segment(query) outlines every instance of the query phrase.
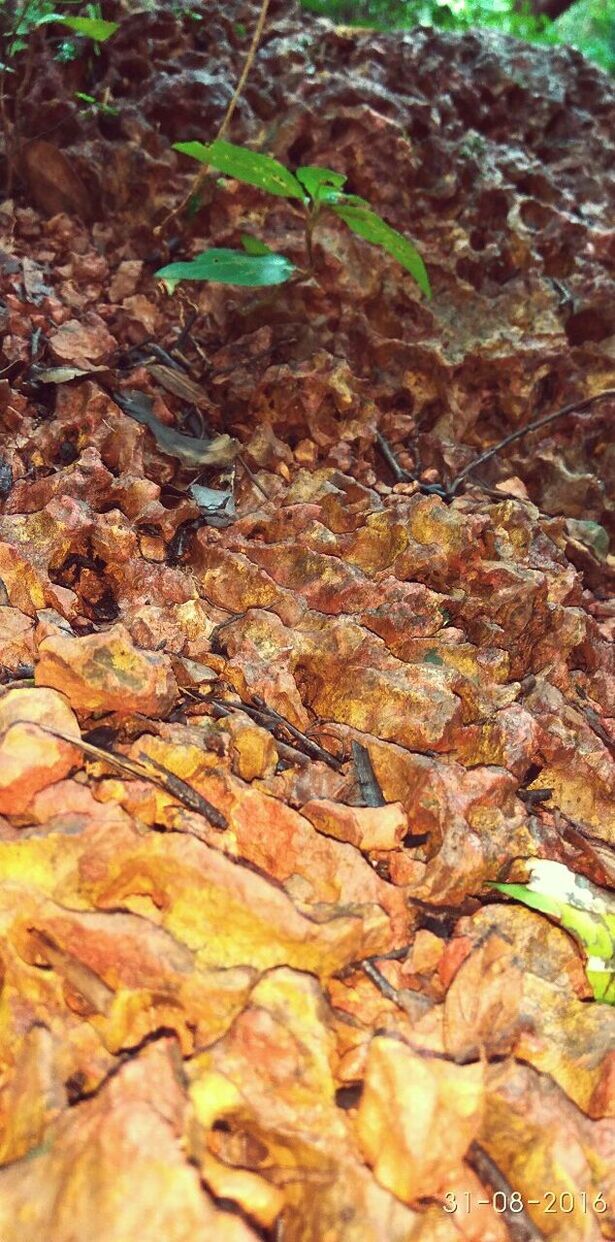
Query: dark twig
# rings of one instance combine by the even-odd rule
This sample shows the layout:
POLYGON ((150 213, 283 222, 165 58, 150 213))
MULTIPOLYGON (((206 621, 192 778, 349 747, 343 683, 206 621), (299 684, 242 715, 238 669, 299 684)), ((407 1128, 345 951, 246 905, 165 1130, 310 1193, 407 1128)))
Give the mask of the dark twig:
POLYGON ((194 310, 189 313, 183 326, 173 346, 173 352, 180 355, 190 338, 191 331, 195 323, 199 317, 198 311, 194 310))
POLYGON ((377 807, 384 806, 386 802, 376 778, 368 748, 353 740, 352 745, 352 755, 364 805, 368 807, 377 807))
POLYGON ((358 959, 344 966, 336 975, 337 978, 343 980, 355 973, 357 969, 362 969, 366 962, 372 965, 377 961, 390 960, 405 960, 412 946, 411 944, 407 944, 397 949, 391 950, 385 953, 377 953, 365 958, 358 959))
POLYGON ((219 700, 209 699, 208 702, 218 708, 235 707, 246 714, 257 723, 272 733, 277 740, 279 729, 285 730, 299 743, 305 756, 317 760, 321 760, 337 771, 341 771, 344 763, 314 742, 256 695, 254 695, 254 705, 246 703, 242 701, 238 704, 229 704, 219 700))
POLYGON ((343 762, 321 747, 274 709, 268 706, 261 697, 253 694, 253 700, 256 707, 273 718, 276 723, 285 729, 296 741, 300 742, 303 749, 310 757, 324 762, 337 771, 341 771, 343 767, 343 762))
POLYGON ((511 1196, 513 1188, 487 1152, 475 1140, 470 1146, 466 1160, 476 1174, 483 1185, 494 1193, 500 1191, 505 1205, 501 1215, 507 1227, 512 1242, 542 1242, 545 1235, 540 1231, 524 1208, 522 1212, 513 1211, 510 1206, 511 1196))
POLYGON ((423 494, 440 496, 443 500, 448 500, 448 490, 440 483, 430 484, 422 482, 417 476, 400 465, 389 443, 379 430, 376 430, 375 439, 382 456, 393 474, 396 483, 404 483, 411 482, 415 483, 423 494))
MULTIPOLYGON (((261 6, 251 42, 240 77, 233 95, 226 109, 223 119, 216 136, 216 140, 223 139, 228 129, 238 102, 245 85, 258 49, 265 25, 270 0, 261 0, 261 6)), ((158 236, 172 219, 176 217, 187 205, 190 200, 198 198, 209 175, 209 165, 205 164, 194 179, 188 193, 178 206, 169 213, 154 231, 158 236)))
POLYGON ((579 704, 579 710, 583 713, 588 724, 593 731, 601 740, 610 752, 615 756, 615 741, 605 728, 598 714, 590 707, 584 707, 579 704))
POLYGON ((391 1001, 402 1008, 398 992, 396 988, 390 984, 386 978, 370 960, 364 960, 361 965, 364 972, 370 979, 385 998, 391 1001))
POLYGON ((41 724, 37 722, 37 728, 72 745, 97 761, 106 763, 117 770, 148 781, 162 788, 190 809, 204 815, 218 830, 225 830, 229 825, 224 815, 196 790, 174 774, 170 772, 150 756, 144 756, 138 761, 94 745, 41 724), (155 774, 149 770, 150 765, 156 769, 155 774))
POLYGON ((480 455, 454 478, 447 490, 448 497, 453 498, 463 480, 480 465, 489 460, 510 444, 522 438, 531 432, 549 424, 566 415, 573 412, 580 412, 588 408, 598 401, 610 398, 615 398, 615 389, 607 389, 583 400, 573 402, 545 416, 535 420, 507 436, 480 455))
MULTIPOLYGON (((273 727, 277 727, 274 722, 262 720, 261 714, 257 713, 247 712, 248 715, 272 733, 280 759, 304 767, 309 764, 309 758, 303 752, 279 739, 273 732, 273 727)), ((208 699, 207 702, 210 707, 215 718, 225 718, 246 711, 244 705, 239 706, 229 705, 215 699, 208 699)))
POLYGON ((181 778, 167 769, 151 756, 147 755, 141 755, 141 759, 146 766, 151 765, 162 775, 165 788, 187 806, 201 814, 210 821, 215 828, 224 831, 228 826, 228 822, 223 814, 201 794, 181 778))
POLYGON ((410 482, 408 481, 419 482, 408 470, 401 467, 392 449, 388 442, 379 430, 376 430, 375 436, 377 445, 382 456, 389 467, 397 483, 410 482))

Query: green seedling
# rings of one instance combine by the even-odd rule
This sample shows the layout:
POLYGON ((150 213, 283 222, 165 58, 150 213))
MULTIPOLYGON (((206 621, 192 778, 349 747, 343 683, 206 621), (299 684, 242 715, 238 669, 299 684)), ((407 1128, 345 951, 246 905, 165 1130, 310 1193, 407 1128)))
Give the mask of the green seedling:
POLYGON ((363 239, 385 250, 407 270, 427 297, 432 295, 424 262, 412 243, 383 220, 364 199, 344 192, 345 174, 317 166, 298 167, 294 173, 274 158, 219 139, 206 146, 196 141, 173 144, 175 149, 222 174, 276 196, 297 200, 302 206, 305 217, 305 236, 308 265, 306 270, 299 269, 286 257, 274 252, 258 239, 246 235, 242 237, 243 250, 217 249, 204 251, 192 260, 167 265, 156 273, 171 293, 181 280, 204 280, 233 285, 260 286, 281 284, 293 278, 305 278, 312 275, 314 267, 313 236, 317 223, 325 212, 332 213, 363 239))
MULTIPOLYGON (((96 4, 85 5, 86 15, 72 16, 68 13, 56 11, 53 0, 25 0, 13 8, 0 0, 0 23, 8 61, 27 47, 28 38, 36 28, 52 24, 60 24, 75 33, 90 39, 96 44, 104 42, 113 35, 118 28, 118 23, 104 20, 100 15, 100 6, 96 4)), ((65 40, 60 46, 66 50, 67 44, 65 40)), ((64 51, 63 59, 70 59, 64 51)))
POLYGON ((96 97, 83 92, 75 92, 75 98, 81 101, 86 105, 83 111, 95 114, 109 116, 114 116, 118 114, 118 108, 111 105, 104 99, 100 100, 96 99, 96 97))
POLYGON ((594 885, 584 877, 571 872, 563 863, 531 858, 528 862, 531 874, 530 882, 526 885, 519 884, 495 883, 491 887, 556 920, 583 947, 586 957, 586 975, 596 1000, 615 1005, 615 901, 612 895, 594 885))

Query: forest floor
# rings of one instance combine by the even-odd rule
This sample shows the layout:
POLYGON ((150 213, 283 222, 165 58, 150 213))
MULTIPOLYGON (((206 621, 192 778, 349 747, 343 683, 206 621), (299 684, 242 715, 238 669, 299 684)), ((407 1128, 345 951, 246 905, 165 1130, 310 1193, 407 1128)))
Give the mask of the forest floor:
POLYGON ((126 17, 103 49, 61 66, 43 48, 30 90, 11 99, 14 192, 0 203, 0 290, 3 331, 0 386, 0 970, 0 1236, 3 1242, 383 1242, 592 1242, 615 1237, 615 1009, 594 1001, 579 943, 542 914, 506 899, 491 883, 527 879, 527 859, 553 859, 606 891, 615 878, 613 495, 615 382, 613 84, 571 50, 530 47, 491 33, 383 35, 339 29, 277 1, 228 137, 266 150, 285 163, 329 166, 420 248, 434 293, 427 302, 401 266, 330 218, 315 236, 315 277, 266 291, 189 283, 170 296, 153 274, 167 262, 255 234, 300 265, 304 240, 297 206, 232 181, 207 185, 201 209, 154 231, 190 187, 192 171, 171 143, 214 137, 241 71, 259 6, 235 0, 182 15, 174 4, 126 17), (195 439, 229 434, 242 446, 231 465, 194 465, 155 439, 152 419, 195 439), (450 482, 504 437, 569 404, 576 408, 493 453, 450 496, 450 482), (88 110, 76 90, 105 104, 88 110))

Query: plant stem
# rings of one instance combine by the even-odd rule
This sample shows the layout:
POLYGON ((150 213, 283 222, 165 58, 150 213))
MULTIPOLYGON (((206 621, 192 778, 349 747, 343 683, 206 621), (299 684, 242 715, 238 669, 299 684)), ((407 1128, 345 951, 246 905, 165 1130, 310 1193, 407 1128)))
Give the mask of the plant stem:
POLYGON ((453 480, 447 490, 448 495, 451 499, 455 494, 461 482, 480 465, 494 456, 503 448, 516 441, 533 431, 551 423, 569 413, 576 411, 580 412, 588 408, 597 401, 615 397, 615 389, 607 389, 590 397, 573 402, 545 416, 535 420, 505 437, 483 453, 460 472, 453 480))
MULTIPOLYGON (((262 0, 261 7, 251 43, 246 58, 243 69, 232 97, 227 108, 215 140, 222 139, 228 128, 241 94, 243 90, 253 63, 263 31, 269 6, 270 0, 262 0)), ((184 210, 190 200, 200 194, 209 172, 209 165, 204 165, 194 179, 189 191, 177 207, 172 210, 154 230, 154 234, 158 236, 177 215, 184 210)))

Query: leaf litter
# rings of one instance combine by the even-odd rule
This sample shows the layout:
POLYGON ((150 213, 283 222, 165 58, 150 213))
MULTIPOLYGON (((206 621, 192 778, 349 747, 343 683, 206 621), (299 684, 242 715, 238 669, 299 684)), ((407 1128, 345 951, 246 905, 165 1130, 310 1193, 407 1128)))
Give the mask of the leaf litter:
MULTIPOLYGON (((495 36, 348 32, 278 5, 234 122, 233 141, 261 142, 282 164, 331 167, 422 247, 435 296, 427 307, 394 261, 330 223, 315 243, 319 280, 269 291, 208 286, 169 299, 152 275, 172 254, 153 229, 185 189, 172 142, 210 141, 241 69, 243 4, 189 21, 172 5, 124 16, 99 68, 120 119, 74 116, 25 157, 26 198, 0 204, 2 311, 0 571, 0 959, 0 1232, 4 1242, 149 1239, 296 1242, 440 1242, 542 1238, 586 1242, 615 1236, 614 1007, 595 1002, 584 944, 541 909, 515 902, 539 861, 562 865, 610 902, 614 850, 613 679, 613 331, 609 246, 609 81, 575 54, 528 47, 495 36), (195 119, 194 75, 207 72, 209 90, 195 119)), ((182 254, 239 242, 244 227, 300 262, 292 205, 226 182, 200 215, 181 220, 182 254)), ((45 131, 63 85, 46 61, 22 109, 32 134, 45 131)))

